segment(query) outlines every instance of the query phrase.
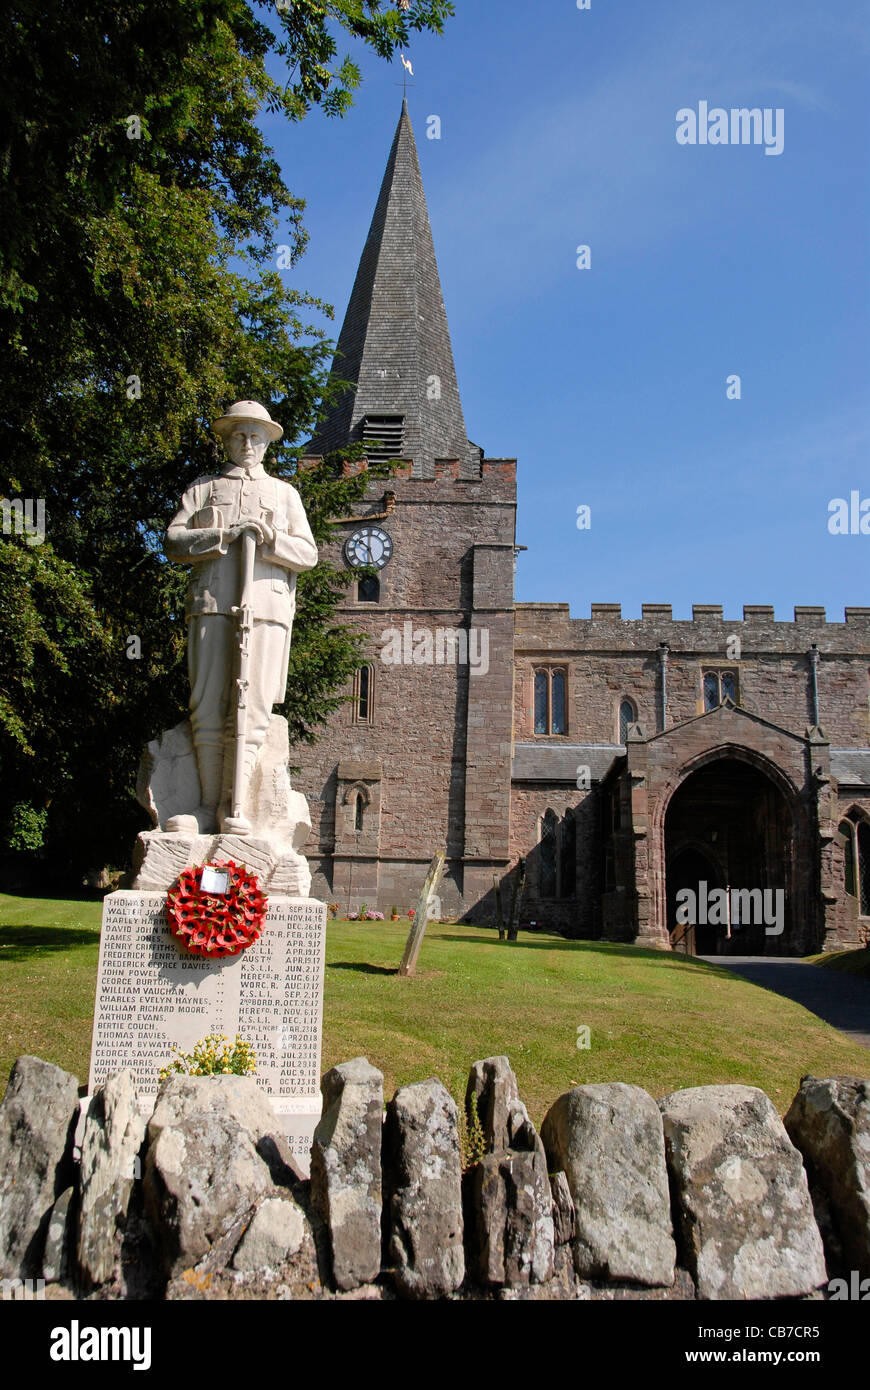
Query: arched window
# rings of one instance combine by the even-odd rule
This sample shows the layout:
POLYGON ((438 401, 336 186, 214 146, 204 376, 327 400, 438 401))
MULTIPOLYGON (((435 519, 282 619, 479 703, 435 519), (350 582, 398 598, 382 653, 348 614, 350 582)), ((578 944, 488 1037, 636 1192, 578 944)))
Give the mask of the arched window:
POLYGON ((719 697, 719 685, 717 673, 707 673, 704 677, 703 683, 704 707, 705 711, 709 711, 717 708, 720 702, 719 697))
POLYGON ((566 731, 566 685, 564 672, 554 671, 551 675, 551 733, 559 735, 563 735, 566 731))
POLYGON ((378 576, 364 576, 359 579, 357 585, 357 601, 361 602, 378 603, 380 599, 380 581, 378 576))
POLYGON ((548 721, 548 673, 544 671, 536 671, 534 681, 534 733, 539 734, 545 734, 549 732, 548 721))
POLYGON ((534 734, 543 734, 564 735, 567 731, 567 680, 565 671, 561 669, 542 668, 535 671, 534 680, 534 734))
POLYGON ((576 890, 576 824, 572 810, 568 810, 561 824, 560 865, 560 898, 574 898, 576 890))
POLYGON ((621 702, 619 708, 619 735, 618 742, 621 744, 626 744, 629 725, 637 721, 637 711, 633 701, 626 697, 621 702))
POLYGON ((361 832, 363 829, 364 801, 362 793, 358 793, 356 799, 354 821, 354 827, 356 832, 361 832))
POLYGON ((540 895, 544 898, 554 898, 556 894, 557 842, 557 816, 549 808, 542 819, 540 843, 540 895))
POLYGON ((862 819, 857 826, 857 872, 859 891, 859 909, 862 916, 870 916, 870 825, 862 819))
POLYGON ((738 679, 736 670, 709 670, 703 673, 703 700, 705 712, 715 709, 727 698, 735 704, 739 704, 738 691, 738 679))
POLYGON ((357 670, 354 676, 354 681, 352 701, 353 722, 371 724, 373 720, 374 670, 372 664, 366 664, 357 670))
POLYGON ((853 840, 854 827, 850 821, 844 820, 838 826, 839 832, 845 837, 844 856, 844 885, 846 893, 856 897, 855 850, 853 840))

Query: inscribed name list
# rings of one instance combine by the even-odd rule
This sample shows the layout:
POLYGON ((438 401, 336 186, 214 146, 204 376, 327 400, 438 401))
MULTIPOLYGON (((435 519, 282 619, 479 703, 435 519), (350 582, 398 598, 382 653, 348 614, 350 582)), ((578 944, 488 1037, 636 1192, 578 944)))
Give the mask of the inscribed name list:
POLYGON ((173 1043, 186 1053, 209 1033, 225 1034, 232 1043, 237 1033, 254 1047, 258 1083, 270 1096, 283 1097, 318 1095, 319 1087, 326 907, 314 899, 270 898, 261 938, 237 956, 208 960, 180 947, 167 925, 164 894, 128 891, 110 894, 104 903, 90 1078, 91 1092, 113 1072, 128 1066, 141 1093, 157 1092, 159 1069, 171 1061, 173 1043))

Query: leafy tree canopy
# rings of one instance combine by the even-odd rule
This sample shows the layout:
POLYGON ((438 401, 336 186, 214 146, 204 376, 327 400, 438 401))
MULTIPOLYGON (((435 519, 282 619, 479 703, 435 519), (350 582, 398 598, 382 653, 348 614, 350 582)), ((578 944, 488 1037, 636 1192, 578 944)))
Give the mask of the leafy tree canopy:
MULTIPOLYGON (((271 8, 233 0, 12 0, 0 21, 0 160, 4 213, 0 227, 0 444, 4 498, 43 499, 46 535, 0 534, 0 845, 32 853, 41 841, 56 864, 81 867, 123 861, 143 817, 132 800, 141 743, 182 717, 187 697, 183 614, 184 572, 161 558, 162 535, 186 482, 221 465, 208 423, 235 398, 261 399, 285 427, 283 447, 269 452, 270 467, 298 483, 320 543, 331 537, 330 517, 347 514, 366 486, 366 475, 326 465, 296 474, 292 442, 308 435, 326 391, 331 344, 304 319, 321 301, 286 288, 276 268, 278 232, 295 263, 304 250, 303 202, 290 191, 257 122, 264 111, 298 122, 314 107, 341 116, 360 81, 359 66, 340 50, 348 39, 388 59, 418 31, 440 32, 453 7, 449 0, 280 0, 271 8)), ((333 620, 347 577, 325 564, 301 580, 286 712, 294 739, 310 739, 335 707, 360 656, 358 639, 333 620)))

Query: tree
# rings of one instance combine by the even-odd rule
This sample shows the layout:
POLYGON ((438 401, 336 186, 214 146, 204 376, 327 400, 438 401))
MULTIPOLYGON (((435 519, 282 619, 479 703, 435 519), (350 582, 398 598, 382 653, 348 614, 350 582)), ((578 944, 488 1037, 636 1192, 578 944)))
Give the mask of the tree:
MULTIPOLYGON (((169 7, 138 0, 14 0, 0 23, 0 155, 5 205, 0 240, 0 438, 8 498, 44 499, 47 531, 41 545, 25 534, 0 535, 0 828, 7 848, 32 853, 40 838, 55 864, 67 867, 123 860, 142 817, 132 800, 136 766, 143 741, 179 719, 185 706, 183 572, 162 561, 160 539, 186 481, 217 466, 208 422, 236 397, 260 398, 286 428, 275 471, 294 477, 293 441, 309 434, 326 387, 331 345, 304 321, 317 299, 286 290, 276 269, 277 228, 294 264, 304 250, 303 203, 290 192, 256 122, 264 109, 298 122, 314 105, 335 116, 345 112, 360 78, 355 61, 338 55, 338 40, 349 36, 387 59, 418 30, 440 31, 453 6, 440 0, 385 5, 379 0, 299 0, 268 11, 237 0, 178 0, 169 7), (275 58, 284 60, 285 81, 274 78, 275 58)), ((346 578, 324 566, 301 583, 293 666, 306 688, 290 690, 286 710, 295 739, 310 738, 335 706, 360 657, 356 639, 332 620, 346 578)), ((330 535, 329 517, 347 513, 366 479, 331 463, 298 478, 319 542, 330 535)))

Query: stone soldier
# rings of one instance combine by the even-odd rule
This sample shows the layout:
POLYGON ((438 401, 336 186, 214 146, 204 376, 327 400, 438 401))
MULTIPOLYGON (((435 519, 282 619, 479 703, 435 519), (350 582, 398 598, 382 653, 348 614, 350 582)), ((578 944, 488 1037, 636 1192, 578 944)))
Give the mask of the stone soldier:
MULTIPOLYGON (((198 478, 186 492, 166 534, 165 551, 168 559, 192 566, 187 603, 190 718, 201 789, 200 804, 190 815, 176 815, 167 822, 167 830, 207 833, 217 830, 222 799, 232 780, 238 629, 231 611, 240 601, 242 534, 248 529, 256 539, 253 579, 253 621, 248 675, 244 778, 245 790, 267 731, 273 706, 285 697, 297 574, 315 567, 317 550, 299 494, 293 486, 266 473, 262 461, 267 447, 284 433, 260 403, 240 400, 212 425, 230 459, 221 475, 198 478)), ((246 818, 222 819, 221 829, 244 834, 252 828, 246 818)))

